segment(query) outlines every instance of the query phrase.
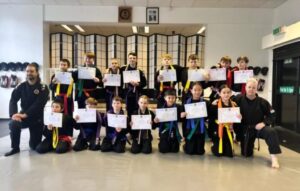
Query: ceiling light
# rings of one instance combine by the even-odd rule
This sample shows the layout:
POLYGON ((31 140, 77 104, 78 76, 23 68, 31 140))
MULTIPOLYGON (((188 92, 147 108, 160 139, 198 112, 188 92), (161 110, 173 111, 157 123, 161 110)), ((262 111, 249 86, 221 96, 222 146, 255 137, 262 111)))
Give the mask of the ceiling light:
POLYGON ((81 32, 85 32, 85 30, 79 25, 73 25, 81 32))
POLYGON ((132 30, 134 34, 138 33, 138 29, 137 26, 132 26, 132 30))
POLYGON ((73 31, 69 26, 62 24, 61 26, 63 27, 70 32, 74 32, 73 31))
POLYGON ((201 27, 201 29, 196 33, 199 34, 203 33, 206 29, 206 27, 205 26, 201 27))
POLYGON ((149 33, 149 26, 145 26, 144 28, 144 32, 147 33, 149 33))

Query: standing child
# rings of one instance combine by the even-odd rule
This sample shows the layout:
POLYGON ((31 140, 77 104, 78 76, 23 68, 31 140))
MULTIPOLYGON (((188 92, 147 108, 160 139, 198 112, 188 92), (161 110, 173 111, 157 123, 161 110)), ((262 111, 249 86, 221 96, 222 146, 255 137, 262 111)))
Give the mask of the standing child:
MULTIPOLYGON (((117 96, 122 95, 122 91, 121 93, 122 87, 121 89, 122 81, 122 76, 121 78, 121 82, 120 86, 105 86, 106 93, 105 95, 106 107, 106 111, 110 110, 112 106, 112 101, 113 97, 117 96)), ((118 61, 116 58, 113 58, 111 64, 110 68, 107 69, 106 74, 120 74, 121 76, 120 67, 118 61)), ((104 83, 108 80, 104 77, 103 80, 104 83)))
MULTIPOLYGON (((39 153, 46 153, 50 151, 55 150, 56 153, 65 153, 71 149, 71 139, 73 128, 77 127, 76 126, 76 122, 71 116, 64 114, 63 115, 62 124, 62 128, 54 127, 53 125, 49 125, 45 126, 44 131, 44 133, 45 139, 37 146, 36 151, 39 153)), ((57 113, 63 113, 64 108, 63 103, 63 102, 57 99, 52 102, 51 108, 52 112, 57 113)))
POLYGON ((237 106, 235 102, 231 101, 230 96, 231 98, 231 89, 225 84, 220 87, 220 99, 217 99, 219 100, 213 102, 210 108, 209 128, 208 131, 210 137, 211 137, 213 144, 211 148, 212 152, 215 156, 222 156, 233 157, 233 124, 231 123, 218 123, 218 109, 221 108, 226 108, 235 107, 237 106))
MULTIPOLYGON (((185 143, 183 147, 186 154, 188 154, 193 155, 191 154, 203 155, 205 152, 205 131, 206 133, 205 120, 207 120, 203 117, 204 118, 185 119, 183 122, 183 134, 185 141, 185 143)), ((201 84, 198 82, 196 82, 192 84, 192 86, 191 93, 192 97, 188 98, 185 103, 186 104, 205 102, 206 104, 206 110, 208 110, 208 102, 204 100, 201 96, 203 91, 201 84)), ((183 112, 181 113, 181 117, 184 118, 188 115, 185 111, 184 106, 183 108, 183 112)))
MULTIPOLYGON (((199 59, 197 55, 195 54, 191 54, 188 58, 188 64, 189 64, 188 68, 183 69, 181 73, 181 80, 183 89, 182 94, 182 100, 183 104, 187 99, 191 97, 191 93, 190 91, 192 87, 194 82, 189 81, 188 75, 188 71, 191 70, 197 70, 201 68, 197 65, 199 63, 199 59)), ((197 82, 201 84, 203 90, 204 89, 210 86, 209 79, 209 75, 210 74, 202 72, 205 77, 205 81, 197 82)))
MULTIPOLYGON (((132 135, 133 140, 131 150, 132 153, 136 154, 141 152, 147 154, 152 152, 152 142, 153 138, 151 132, 151 130, 132 130, 132 135)), ((149 98, 146 96, 144 95, 140 97, 138 102, 139 108, 138 110, 133 112, 133 115, 151 115, 151 122, 153 127, 154 113, 150 110, 148 108, 149 98)), ((132 121, 130 124, 131 124, 132 127, 132 121)))
POLYGON ((164 95, 165 91, 170 90, 175 90, 175 86, 180 80, 181 71, 181 67, 177 65, 173 65, 172 62, 172 56, 169 54, 163 54, 161 59, 162 65, 160 69, 156 72, 154 80, 155 80, 155 89, 156 89, 158 93, 157 102, 157 107, 159 107, 163 106, 165 102, 164 97, 164 95), (160 70, 168 70, 175 71, 176 73, 177 80, 175 81, 165 81, 165 83, 163 77, 160 73, 160 70))
MULTIPOLYGON (((86 149, 89 148, 89 150, 94 150, 92 151, 100 150, 100 131, 102 123, 102 118, 100 112, 96 111, 96 122, 94 123, 81 123, 80 126, 80 132, 74 145, 73 148, 74 151, 81 151, 86 149)), ((98 103, 96 99, 95 99, 91 97, 85 101, 86 105, 86 109, 96 109, 98 103)), ((78 120, 81 118, 77 115, 74 119, 78 120)))
MULTIPOLYGON (((108 126, 108 120, 107 115, 104 119, 104 123, 106 127, 106 135, 103 140, 101 147, 101 152, 106 152, 113 151, 117 153, 124 153, 127 139, 126 135, 127 131, 127 129, 116 128, 108 126)), ((123 116, 124 112, 122 108, 122 100, 119 96, 115 96, 112 101, 112 109, 107 112, 107 113, 114 114, 119 114, 123 116)))
POLYGON ((176 104, 176 94, 175 90, 166 90, 164 98, 166 103, 162 106, 159 108, 176 108, 177 110, 177 121, 162 122, 161 123, 157 117, 154 118, 154 122, 159 124, 159 134, 160 140, 158 145, 159 149, 159 152, 164 153, 168 153, 170 152, 175 153, 179 152, 179 145, 182 137, 181 136, 178 127, 178 121, 180 118, 181 108, 180 106, 176 104))
MULTIPOLYGON (((51 82, 49 86, 49 87, 52 91, 53 95, 53 98, 58 98, 62 100, 63 100, 64 109, 64 113, 69 115, 72 116, 73 112, 73 94, 72 96, 73 88, 73 81, 69 84, 62 84, 59 82, 54 74, 51 78, 51 82)), ((68 59, 62 59, 60 60, 60 64, 59 66, 60 72, 68 72, 68 70, 70 67, 70 63, 68 59)))
POLYGON ((233 78, 232 82, 233 82, 232 86, 232 90, 237 93, 245 94, 246 92, 246 88, 245 90, 246 84, 247 83, 239 84, 234 84, 234 71, 240 71, 247 70, 248 65, 249 61, 248 57, 244 56, 241 56, 237 58, 237 66, 234 70, 233 68, 232 75, 233 73, 233 78))

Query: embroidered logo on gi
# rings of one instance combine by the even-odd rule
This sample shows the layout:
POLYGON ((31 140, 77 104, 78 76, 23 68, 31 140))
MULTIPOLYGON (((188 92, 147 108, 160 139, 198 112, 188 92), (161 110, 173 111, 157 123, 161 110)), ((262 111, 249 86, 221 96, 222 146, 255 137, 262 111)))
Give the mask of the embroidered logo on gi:
POLYGON ((39 90, 37 89, 35 89, 34 92, 34 94, 37 94, 35 95, 39 94, 39 90))

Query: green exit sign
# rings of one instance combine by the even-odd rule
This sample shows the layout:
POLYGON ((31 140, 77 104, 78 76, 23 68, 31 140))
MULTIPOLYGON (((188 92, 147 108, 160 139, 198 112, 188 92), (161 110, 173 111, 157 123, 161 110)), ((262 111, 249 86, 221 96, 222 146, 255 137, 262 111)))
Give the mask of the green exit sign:
POLYGON ((278 27, 274 29, 273 30, 273 35, 278 35, 286 32, 286 27, 284 26, 280 26, 282 27, 278 27))
POLYGON ((294 92, 294 86, 282 86, 280 87, 279 88, 279 92, 282 94, 293 94, 294 92))

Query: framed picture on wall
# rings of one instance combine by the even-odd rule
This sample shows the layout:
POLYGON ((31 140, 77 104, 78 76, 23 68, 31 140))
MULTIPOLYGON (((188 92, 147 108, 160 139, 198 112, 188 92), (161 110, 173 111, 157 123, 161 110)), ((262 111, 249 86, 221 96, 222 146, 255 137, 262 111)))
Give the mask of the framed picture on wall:
POLYGON ((159 24, 159 7, 147 7, 146 10, 146 24, 159 24))

